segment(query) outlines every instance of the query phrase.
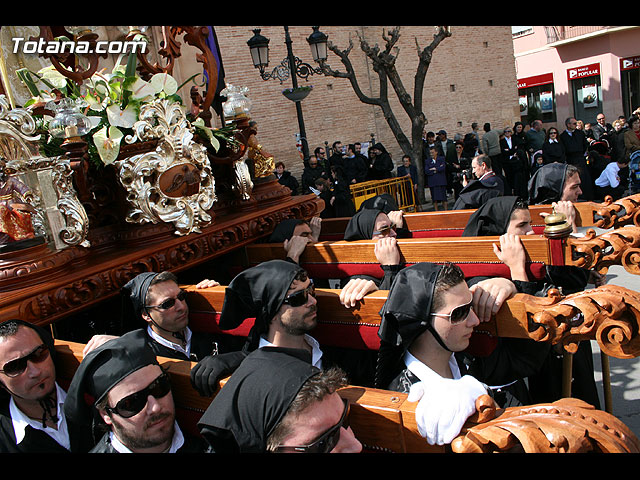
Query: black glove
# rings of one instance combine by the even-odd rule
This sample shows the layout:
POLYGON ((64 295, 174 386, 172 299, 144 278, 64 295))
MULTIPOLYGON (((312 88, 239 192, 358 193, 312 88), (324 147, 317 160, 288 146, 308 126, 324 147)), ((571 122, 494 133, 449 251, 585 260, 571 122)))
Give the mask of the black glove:
POLYGON ((231 374, 237 368, 247 355, 248 353, 244 351, 238 351, 221 354, 208 356, 204 358, 194 366, 190 373, 192 386, 196 389, 201 396, 211 396, 218 390, 220 378, 221 379, 231 374))

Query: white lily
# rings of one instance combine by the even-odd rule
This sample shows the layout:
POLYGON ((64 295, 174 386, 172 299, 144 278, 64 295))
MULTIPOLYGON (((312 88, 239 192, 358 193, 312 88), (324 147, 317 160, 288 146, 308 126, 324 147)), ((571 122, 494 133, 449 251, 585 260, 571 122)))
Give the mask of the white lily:
POLYGON ((99 155, 104 164, 110 164, 114 162, 119 153, 121 141, 123 137, 123 133, 116 127, 112 126, 108 128, 105 126, 93 135, 93 140, 99 155))
POLYGON ((108 103, 108 98, 105 97, 102 101, 100 98, 94 95, 89 91, 84 98, 88 105, 91 110, 96 111, 101 111, 105 109, 108 103))
POLYGON ((54 86, 55 89, 61 90, 67 87, 67 78, 59 72, 52 66, 48 66, 38 71, 38 74, 44 79, 54 86))
POLYGON ((169 96, 175 94, 177 91, 178 85, 176 80, 170 75, 166 73, 158 73, 153 75, 149 82, 154 89, 156 94, 164 91, 165 94, 169 96))
POLYGON ((137 100, 152 96, 156 94, 156 88, 148 82, 145 81, 138 77, 135 82, 127 88, 132 92, 131 97, 137 100))
POLYGON ((193 123, 193 125, 199 127, 204 130, 212 146, 217 152, 220 147, 220 144, 218 139, 213 135, 213 130, 205 125, 203 119, 199 117, 193 123))
POLYGON ((119 105, 115 104, 106 108, 107 115, 110 125, 117 127, 127 128, 131 128, 138 119, 138 114, 136 109, 132 105, 128 105, 124 110, 121 110, 119 105))

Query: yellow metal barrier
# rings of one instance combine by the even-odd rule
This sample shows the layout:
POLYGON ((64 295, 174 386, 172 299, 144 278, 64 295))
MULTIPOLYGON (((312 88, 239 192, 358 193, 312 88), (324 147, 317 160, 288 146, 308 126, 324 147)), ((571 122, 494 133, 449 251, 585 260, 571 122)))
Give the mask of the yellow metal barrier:
POLYGON ((386 193, 392 196, 396 201, 400 209, 406 211, 416 211, 416 201, 415 197, 414 186, 410 176, 403 177, 394 177, 389 179, 368 181, 350 185, 352 197, 356 210, 358 210, 363 201, 380 194, 386 193))

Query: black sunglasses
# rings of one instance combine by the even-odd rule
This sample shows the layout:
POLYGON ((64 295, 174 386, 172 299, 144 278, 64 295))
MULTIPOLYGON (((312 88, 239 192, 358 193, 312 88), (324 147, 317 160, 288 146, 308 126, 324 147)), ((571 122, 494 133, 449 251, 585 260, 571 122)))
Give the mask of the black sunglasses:
POLYGON ((435 313, 430 314, 433 316, 439 316, 448 317, 451 324, 455 325, 460 323, 467 319, 472 307, 473 301, 469 302, 469 303, 455 307, 449 314, 435 313))
POLYGON ((129 418, 139 413, 146 405, 148 400, 148 396, 151 395, 157 399, 164 397, 171 391, 171 385, 169 377, 166 373, 163 373, 159 376, 145 388, 122 399, 113 407, 106 406, 105 410, 110 413, 115 413, 124 418, 129 418))
POLYGON ((26 369, 28 360, 34 363, 40 363, 49 358, 50 353, 47 345, 41 344, 31 352, 25 356, 5 363, 4 368, 0 372, 9 377, 15 377, 22 374, 26 369))
POLYGON ((311 282, 308 287, 302 290, 299 290, 289 295, 283 300, 283 304, 287 304, 293 307, 297 307, 307 304, 309 295, 315 297, 315 288, 313 282, 311 282))
POLYGON ((275 448, 274 452, 279 453, 330 453, 340 440, 341 428, 349 428, 349 421, 348 416, 350 408, 349 401, 343 398, 344 408, 341 418, 337 424, 332 427, 310 444, 301 446, 285 446, 281 445, 275 448))
POLYGON ((383 236, 388 236, 391 232, 392 229, 395 229, 395 225, 391 224, 392 225, 387 225, 380 228, 380 230, 372 232, 372 236, 380 235, 383 236))
POLYGON ((183 290, 181 290, 176 297, 169 298, 164 301, 159 305, 145 306, 145 308, 157 308, 163 310, 167 310, 171 308, 176 304, 176 300, 185 301, 187 293, 183 290))

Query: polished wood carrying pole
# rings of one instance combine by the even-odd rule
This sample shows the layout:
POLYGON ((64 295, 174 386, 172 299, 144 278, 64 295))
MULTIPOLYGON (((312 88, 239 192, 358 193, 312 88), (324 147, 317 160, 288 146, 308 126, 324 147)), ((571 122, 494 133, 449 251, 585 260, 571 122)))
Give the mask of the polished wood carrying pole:
MULTIPOLYGON (((640 226, 638 216, 640 209, 640 194, 635 194, 616 201, 609 200, 601 203, 591 202, 579 202, 574 204, 576 211, 576 227, 595 227, 604 229, 617 228, 628 225, 640 226)), ((463 230, 467 224, 470 216, 474 213, 475 209, 455 210, 432 212, 404 213, 405 227, 416 235, 423 235, 428 232, 433 235, 438 231, 442 232, 463 230)), ((321 235, 335 239, 342 238, 350 217, 323 219, 321 235)), ((544 215, 553 213, 552 205, 530 205, 529 209, 534 227, 544 227, 544 215)), ((447 236, 444 232, 441 236, 447 236)))

